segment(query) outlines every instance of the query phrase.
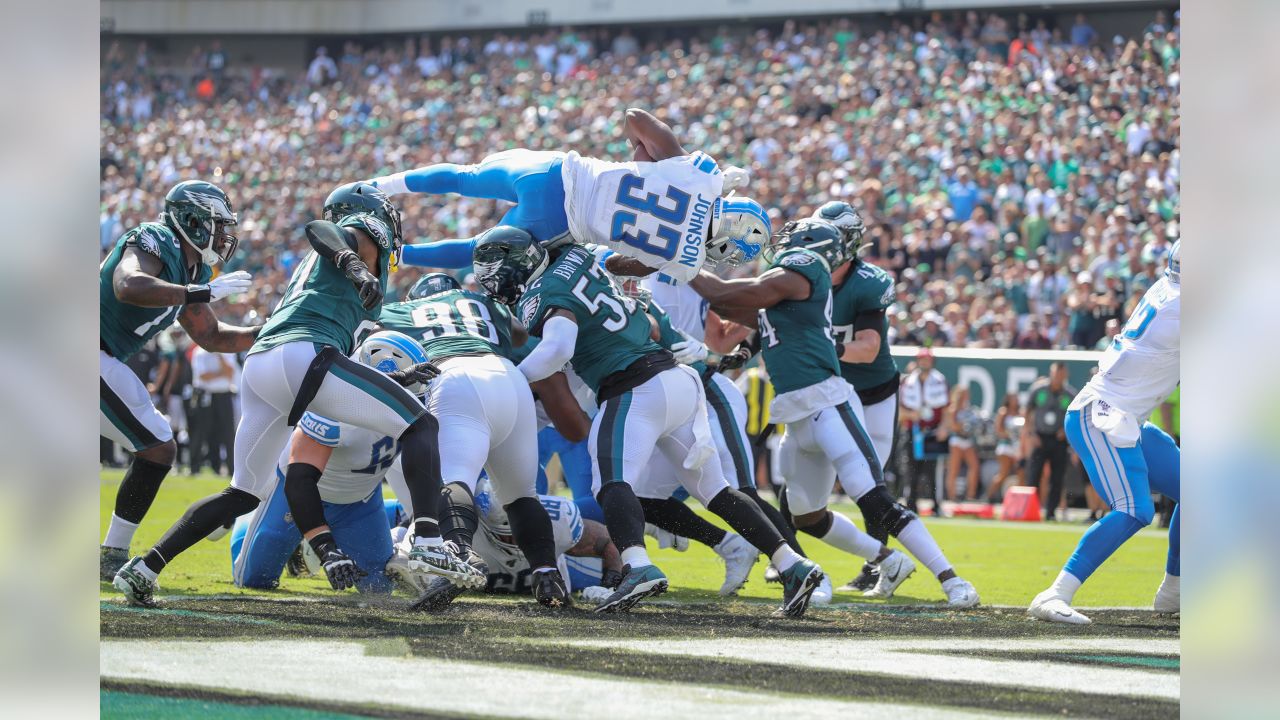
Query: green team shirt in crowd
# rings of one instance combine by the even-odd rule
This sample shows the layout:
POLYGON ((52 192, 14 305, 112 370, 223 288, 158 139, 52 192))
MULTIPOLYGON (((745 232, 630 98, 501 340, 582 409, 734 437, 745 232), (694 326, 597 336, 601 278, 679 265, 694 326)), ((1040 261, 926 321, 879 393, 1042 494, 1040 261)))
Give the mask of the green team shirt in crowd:
POLYGON ((646 355, 661 351, 661 347, 650 339, 650 326, 647 314, 632 298, 625 296, 599 268, 594 255, 583 247, 572 247, 555 260, 528 289, 518 304, 518 317, 534 336, 541 337, 542 325, 549 315, 558 309, 572 313, 578 325, 577 341, 571 361, 574 370, 593 391, 598 392, 602 381, 611 374, 622 370, 646 355))
MULTIPOLYGON (((353 284, 333 262, 324 259, 312 250, 303 260, 293 274, 283 297, 262 329, 249 354, 259 353, 288 343, 303 341, 332 346, 349 356, 361 340, 375 328, 381 306, 366 311, 353 284)), ((337 224, 342 227, 355 227, 364 230, 380 244, 377 233, 388 233, 385 224, 370 215, 349 216, 337 224)), ((380 251, 377 272, 384 294, 387 287, 389 252, 380 251)))
MULTIPOLYGON (((883 269, 865 262, 856 261, 843 283, 832 289, 833 300, 831 317, 835 341, 839 343, 850 343, 854 341, 856 319, 860 313, 887 310, 895 299, 893 278, 883 269)), ((888 338, 889 319, 885 315, 876 330, 880 338, 880 346, 876 356, 870 363, 840 363, 841 376, 857 390, 864 390, 888 383, 899 373, 891 354, 888 338)))
POLYGON ((465 290, 449 290, 419 299, 383 305, 378 323, 387 329, 406 334, 420 342, 429 360, 435 362, 458 356, 486 354, 495 354, 510 357, 512 353, 511 328, 511 315, 505 307, 480 294, 465 290))
POLYGON ((112 356, 122 361, 127 360, 153 337, 171 325, 184 306, 157 307, 142 307, 122 302, 115 296, 113 275, 126 248, 131 247, 160 259, 162 268, 157 278, 176 285, 201 284, 210 281, 213 269, 202 264, 196 267, 194 276, 186 265, 179 237, 163 224, 148 222, 130 230, 121 237, 100 267, 100 340, 112 356))
MULTIPOLYGON (((647 310, 657 323, 659 331, 659 338, 658 343, 662 348, 670 350, 674 344, 687 340, 672 324, 669 316, 656 301, 650 301, 647 310)), ((706 370, 707 366, 705 362, 700 361, 689 365, 701 375, 706 370)))
POLYGON ((759 326, 764 361, 777 394, 794 391, 820 383, 841 373, 832 335, 832 301, 830 271, 824 259, 816 253, 802 248, 791 248, 777 255, 770 269, 780 267, 799 274, 809 282, 811 292, 806 300, 786 300, 759 312, 759 326))

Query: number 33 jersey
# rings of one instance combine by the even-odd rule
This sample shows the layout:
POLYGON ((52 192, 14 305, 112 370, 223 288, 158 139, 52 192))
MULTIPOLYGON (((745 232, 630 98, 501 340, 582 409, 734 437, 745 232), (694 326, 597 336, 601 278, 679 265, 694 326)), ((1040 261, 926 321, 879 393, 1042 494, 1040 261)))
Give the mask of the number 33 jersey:
MULTIPOLYGON (((322 501, 335 504, 349 504, 363 501, 379 488, 386 474, 400 452, 399 440, 368 429, 333 421, 308 411, 304 413, 297 426, 298 430, 321 445, 333 448, 333 452, 326 465, 318 484, 322 501)), ((281 482, 289 463, 290 443, 286 443, 279 460, 278 475, 281 482)))
POLYGON ((565 156, 561 169, 565 192, 565 210, 570 231, 576 241, 606 246, 620 254, 632 257, 680 282, 689 282, 703 265, 716 202, 723 190, 724 177, 713 159, 700 152, 655 162, 611 162, 585 157, 571 151, 565 156))
POLYGON ((1100 362, 1098 371, 1072 403, 1070 409, 1079 409, 1095 399, 1100 399, 1130 415, 1140 423, 1175 389, 1180 379, 1180 286, 1161 277, 1147 292, 1121 331, 1113 339, 1100 362))

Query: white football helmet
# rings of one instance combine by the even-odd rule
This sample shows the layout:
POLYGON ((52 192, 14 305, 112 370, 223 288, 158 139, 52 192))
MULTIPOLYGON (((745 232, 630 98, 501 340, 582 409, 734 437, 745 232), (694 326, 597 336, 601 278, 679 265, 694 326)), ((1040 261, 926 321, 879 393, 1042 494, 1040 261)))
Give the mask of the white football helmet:
POLYGON ((735 196, 716 199, 712 211, 712 233, 706 247, 706 261, 713 264, 737 265, 754 258, 772 235, 771 223, 767 214, 758 202, 744 197, 735 196))
MULTIPOLYGON (((384 373, 405 369, 429 360, 419 343, 407 335, 394 331, 381 331, 368 336, 357 349, 354 359, 361 363, 374 368, 384 373)), ((420 395, 425 391, 425 387, 418 383, 406 389, 416 395, 420 395)))
POLYGON ((1168 264, 1165 273, 1171 283, 1176 285, 1180 285, 1180 239, 1175 241, 1168 255, 1168 264))

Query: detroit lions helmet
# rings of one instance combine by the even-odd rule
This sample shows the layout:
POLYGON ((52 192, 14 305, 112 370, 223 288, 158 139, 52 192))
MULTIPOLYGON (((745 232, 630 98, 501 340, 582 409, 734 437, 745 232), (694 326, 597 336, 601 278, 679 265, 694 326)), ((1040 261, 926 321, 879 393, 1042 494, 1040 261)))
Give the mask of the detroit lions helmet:
POLYGON ((1180 261, 1180 239, 1175 241, 1168 255, 1168 264, 1165 272, 1166 276, 1172 284, 1180 285, 1180 272, 1181 268, 1180 261))
POLYGON ((509 306, 516 304, 531 283, 539 277, 549 264, 549 257, 546 250, 525 230, 510 226, 497 226, 486 231, 479 236, 473 249, 473 263, 476 281, 489 296, 509 306))
MULTIPOLYGON (((429 361, 426 354, 419 343, 407 335, 394 331, 381 331, 368 336, 357 349, 355 359, 359 362, 385 373, 401 370, 429 361)), ((421 395, 426 388, 420 383, 407 388, 412 394, 421 395)))
POLYGON ((161 221, 180 236, 184 241, 199 253, 202 264, 210 266, 229 261, 238 247, 238 239, 226 230, 238 224, 238 216, 233 212, 228 195, 219 187, 209 182, 198 180, 189 180, 177 184, 166 193, 161 221))
POLYGON ((754 258, 772 234, 771 223, 767 214, 759 203, 749 198, 733 196, 715 199, 712 211, 711 236, 706 245, 706 262, 716 265, 737 265, 754 258))
POLYGON ((844 236, 850 257, 856 257, 866 229, 864 221, 860 215, 849 203, 841 201, 831 201, 822 205, 813 213, 812 217, 828 221, 840 229, 844 236))
POLYGON ((425 274, 407 290, 405 300, 416 300, 451 290, 460 290, 460 285, 455 278, 445 273, 436 272, 425 274))

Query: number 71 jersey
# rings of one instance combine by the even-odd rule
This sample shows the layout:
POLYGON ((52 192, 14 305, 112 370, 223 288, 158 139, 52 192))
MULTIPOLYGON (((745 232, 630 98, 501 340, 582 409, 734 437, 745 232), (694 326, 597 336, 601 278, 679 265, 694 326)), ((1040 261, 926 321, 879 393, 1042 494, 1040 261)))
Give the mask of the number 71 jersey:
POLYGON ((715 202, 723 191, 724 177, 713 159, 701 152, 654 162, 609 162, 569 152, 564 159, 561 170, 565 191, 565 211, 571 234, 578 243, 603 245, 623 255, 632 257, 680 282, 687 282, 696 276, 705 259, 707 238, 712 225, 715 202))
POLYGON ((452 357, 467 355, 494 354, 510 357, 512 352, 510 313, 505 307, 480 294, 465 290, 449 290, 423 298, 384 305, 379 316, 379 324, 388 329, 403 333, 419 341, 430 361, 437 362, 452 357))

